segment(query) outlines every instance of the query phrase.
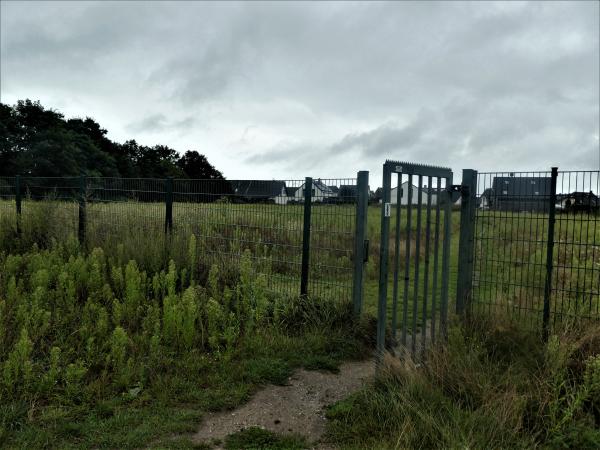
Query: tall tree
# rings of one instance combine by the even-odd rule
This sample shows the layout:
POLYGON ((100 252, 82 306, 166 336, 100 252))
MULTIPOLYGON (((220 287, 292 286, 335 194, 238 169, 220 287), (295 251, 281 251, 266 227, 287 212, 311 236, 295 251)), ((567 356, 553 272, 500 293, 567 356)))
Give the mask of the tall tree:
POLYGON ((205 156, 196 151, 189 150, 178 159, 177 164, 185 174, 188 177, 194 179, 224 179, 223 174, 211 164, 209 162, 205 156))

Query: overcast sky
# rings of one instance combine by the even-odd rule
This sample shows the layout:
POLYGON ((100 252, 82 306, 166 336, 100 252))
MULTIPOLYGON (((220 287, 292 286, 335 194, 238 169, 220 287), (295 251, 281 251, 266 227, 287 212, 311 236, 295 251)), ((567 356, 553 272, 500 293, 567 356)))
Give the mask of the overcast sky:
POLYGON ((305 3, 15 2, 1 1, 1 102, 12 103, 25 98, 35 99, 70 116, 92 117, 108 129, 110 138, 120 142, 132 138, 143 144, 165 144, 182 152, 191 148, 203 153, 229 178, 254 178, 351 177, 360 169, 372 171, 372 186, 379 184, 382 163, 386 158, 449 166, 459 174, 464 167, 485 170, 535 170, 557 165, 562 168, 595 169, 599 163, 600 81, 599 2, 463 3, 305 3))

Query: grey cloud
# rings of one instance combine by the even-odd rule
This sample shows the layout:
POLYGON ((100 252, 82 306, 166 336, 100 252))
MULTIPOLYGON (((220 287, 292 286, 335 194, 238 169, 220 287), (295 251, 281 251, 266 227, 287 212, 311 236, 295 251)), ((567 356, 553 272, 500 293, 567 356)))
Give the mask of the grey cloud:
POLYGON ((77 114, 96 116, 111 133, 126 137, 130 132, 155 142, 157 133, 183 149, 201 141, 207 156, 224 165, 225 174, 237 177, 250 173, 266 177, 279 170, 284 177, 303 175, 311 168, 351 173, 356 169, 379 170, 381 160, 390 157, 450 165, 457 170, 472 163, 486 169, 514 167, 544 168, 553 164, 585 166, 596 162, 600 99, 599 2, 513 2, 255 3, 138 2, 64 3, 2 2, 0 92, 3 101, 32 96, 77 114), (252 139, 236 139, 250 123, 256 128, 252 139))

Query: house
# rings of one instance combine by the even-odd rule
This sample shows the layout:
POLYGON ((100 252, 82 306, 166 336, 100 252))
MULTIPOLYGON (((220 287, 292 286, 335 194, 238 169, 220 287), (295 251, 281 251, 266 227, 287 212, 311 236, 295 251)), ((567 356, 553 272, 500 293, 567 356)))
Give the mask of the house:
POLYGON ((590 213, 599 211, 600 205, 600 199, 591 191, 589 192, 575 192, 568 194, 563 194, 557 195, 557 201, 555 207, 558 212, 586 212, 590 213))
MULTIPOLYGON (((319 179, 312 181, 311 197, 313 202, 329 202, 338 197, 338 194, 334 192, 330 186, 328 186, 319 179)), ((305 183, 304 183, 299 187, 297 188, 294 196, 296 201, 304 201, 305 183)))
MULTIPOLYGON (((421 196, 423 205, 426 205, 428 201, 428 196, 431 196, 431 205, 437 205, 437 188, 428 188, 426 185, 421 188, 422 195, 421 196)), ((401 196, 401 205, 408 205, 409 187, 408 181, 405 181, 401 186, 402 191, 401 196)), ((418 187, 413 185, 412 186, 412 198, 411 205, 418 205, 418 187)), ((391 188, 391 195, 390 199, 392 205, 396 205, 398 196, 398 187, 391 188)))
POLYGON ((230 181, 235 198, 239 201, 250 203, 267 203, 286 204, 289 198, 287 194, 285 182, 273 180, 237 180, 235 181, 230 181))
POLYGON ((527 177, 503 176, 493 178, 491 192, 486 193, 486 204, 491 209, 507 211, 547 212, 549 209, 549 197, 551 190, 551 177, 527 177))
POLYGON ((340 203, 352 203, 356 201, 358 193, 357 185, 341 185, 339 189, 338 196, 340 203))

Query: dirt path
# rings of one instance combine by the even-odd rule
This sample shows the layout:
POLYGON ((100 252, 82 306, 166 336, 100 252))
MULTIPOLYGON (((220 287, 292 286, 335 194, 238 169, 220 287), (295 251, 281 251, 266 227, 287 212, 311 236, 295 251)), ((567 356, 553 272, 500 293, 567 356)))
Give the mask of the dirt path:
POLYGON ((213 439, 222 440, 225 436, 249 427, 256 426, 278 433, 297 433, 306 437, 310 443, 318 442, 325 430, 326 420, 324 412, 325 407, 346 397, 360 388, 366 380, 374 375, 374 361, 370 359, 366 361, 343 363, 338 374, 327 373, 316 371, 298 370, 289 379, 289 384, 284 386, 268 386, 256 393, 250 401, 236 410, 211 414, 207 415, 193 439, 196 443, 207 442, 213 439))

